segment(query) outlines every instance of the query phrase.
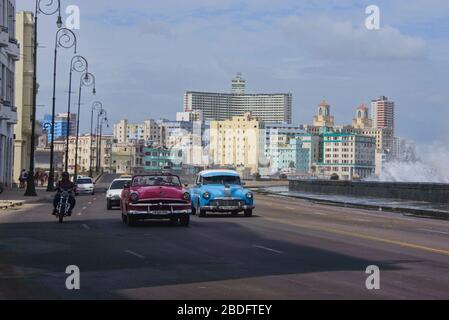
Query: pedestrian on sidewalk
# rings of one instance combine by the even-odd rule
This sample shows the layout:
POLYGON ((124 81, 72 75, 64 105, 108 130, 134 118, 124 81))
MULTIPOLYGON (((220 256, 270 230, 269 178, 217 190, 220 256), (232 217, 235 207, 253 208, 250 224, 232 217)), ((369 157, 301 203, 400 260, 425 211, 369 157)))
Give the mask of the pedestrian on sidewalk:
POLYGON ((26 170, 24 169, 23 169, 20 175, 19 180, 19 187, 20 189, 24 189, 26 186, 27 181, 28 177, 28 174, 26 170))

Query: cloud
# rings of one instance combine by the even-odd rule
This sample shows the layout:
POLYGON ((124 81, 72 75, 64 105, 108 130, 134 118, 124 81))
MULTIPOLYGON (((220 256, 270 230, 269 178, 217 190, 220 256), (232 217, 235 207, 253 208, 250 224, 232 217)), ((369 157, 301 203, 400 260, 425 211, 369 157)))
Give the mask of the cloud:
POLYGON ((175 34, 168 23, 163 22, 159 21, 149 21, 140 26, 140 32, 145 35, 161 36, 168 39, 172 39, 175 38, 175 34))
POLYGON ((287 39, 298 42, 298 47, 314 55, 318 55, 323 58, 335 60, 336 59, 343 59, 347 60, 354 59, 383 60, 420 60, 425 59, 427 55, 426 44, 424 40, 401 34, 399 30, 389 26, 384 26, 379 30, 371 31, 362 26, 358 27, 354 27, 350 21, 343 21, 333 20, 327 17, 301 18, 297 16, 290 16, 279 21, 279 25, 287 39))

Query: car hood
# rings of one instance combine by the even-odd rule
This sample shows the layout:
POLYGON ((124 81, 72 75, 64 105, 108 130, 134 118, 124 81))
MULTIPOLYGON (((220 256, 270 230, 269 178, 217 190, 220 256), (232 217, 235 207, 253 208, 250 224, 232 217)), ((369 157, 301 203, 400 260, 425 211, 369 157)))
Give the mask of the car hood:
POLYGON ((202 187, 202 192, 209 192, 213 198, 220 197, 235 197, 239 198, 246 194, 246 193, 250 191, 246 189, 239 185, 231 185, 227 186, 223 185, 206 185, 202 187))
POLYGON ((180 187, 160 186, 152 186, 150 187, 135 187, 131 188, 131 193, 135 192, 139 194, 139 199, 183 199, 184 190, 180 187))

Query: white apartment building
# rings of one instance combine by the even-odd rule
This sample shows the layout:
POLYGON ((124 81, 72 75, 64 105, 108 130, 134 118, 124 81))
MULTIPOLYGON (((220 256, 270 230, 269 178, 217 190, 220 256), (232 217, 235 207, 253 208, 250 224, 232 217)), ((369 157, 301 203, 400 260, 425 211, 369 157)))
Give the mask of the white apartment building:
POLYGON ((210 159, 212 165, 225 166, 232 166, 241 169, 249 169, 252 174, 259 172, 260 163, 264 156, 264 152, 265 136, 263 123, 252 117, 249 112, 242 116, 236 116, 231 119, 223 121, 212 121, 210 125, 210 159))
POLYGON ((151 141, 163 145, 165 138, 164 128, 160 126, 155 120, 149 119, 140 124, 130 124, 127 119, 123 119, 114 125, 114 139, 116 139, 117 143, 127 143, 132 140, 135 141, 151 141))
POLYGON ((2 0, 0 3, 0 182, 10 187, 14 181, 13 174, 14 152, 14 126, 17 122, 17 109, 15 103, 15 63, 20 59, 20 47, 16 38, 15 29, 15 0, 2 0))
POLYGON ((211 120, 222 121, 237 116, 242 116, 246 113, 250 113, 260 121, 280 123, 292 123, 292 93, 277 93, 267 94, 263 93, 255 94, 249 94, 245 93, 245 87, 246 83, 240 73, 232 82, 232 93, 226 93, 201 92, 193 91, 187 91, 184 96, 184 111, 188 112, 197 110, 202 112, 205 121, 213 121, 211 120))
MULTIPOLYGON (((91 164, 94 172, 95 171, 97 160, 97 139, 89 134, 79 136, 78 142, 78 173, 85 173, 89 172, 91 164)), ((111 153, 113 138, 113 136, 108 135, 104 135, 101 140, 100 168, 107 172, 111 166, 111 153)), ((73 173, 75 168, 76 136, 70 136, 69 141, 69 172, 73 173)), ((64 146, 65 148, 65 141, 64 146)))

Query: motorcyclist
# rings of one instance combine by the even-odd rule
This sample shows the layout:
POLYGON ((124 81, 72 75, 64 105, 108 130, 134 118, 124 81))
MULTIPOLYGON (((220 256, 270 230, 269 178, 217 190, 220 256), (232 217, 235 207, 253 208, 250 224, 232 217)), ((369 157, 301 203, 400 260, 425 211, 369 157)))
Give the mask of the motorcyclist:
POLYGON ((58 183, 56 188, 57 192, 54 199, 53 203, 54 207, 53 215, 56 215, 56 209, 59 203, 61 197, 61 193, 64 191, 68 191, 69 193, 69 199, 68 201, 70 205, 70 208, 68 214, 70 216, 76 204, 76 201, 74 196, 73 195, 76 188, 76 185, 72 182, 70 181, 70 177, 69 173, 65 172, 62 175, 62 179, 58 183))

